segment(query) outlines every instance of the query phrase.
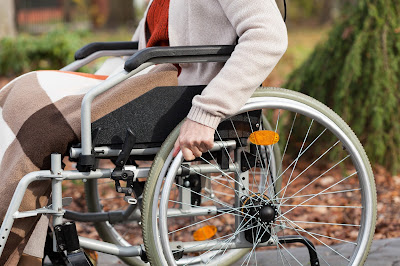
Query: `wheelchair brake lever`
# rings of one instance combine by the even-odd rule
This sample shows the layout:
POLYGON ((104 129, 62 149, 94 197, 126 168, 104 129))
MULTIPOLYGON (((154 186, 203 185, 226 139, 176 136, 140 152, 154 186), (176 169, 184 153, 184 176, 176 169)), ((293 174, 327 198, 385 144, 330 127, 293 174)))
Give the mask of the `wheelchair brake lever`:
POLYGON ((122 170, 124 166, 129 158, 131 152, 136 142, 136 137, 130 128, 128 128, 126 132, 126 135, 125 140, 122 147, 122 150, 119 155, 115 163, 116 167, 114 171, 118 170, 122 170))

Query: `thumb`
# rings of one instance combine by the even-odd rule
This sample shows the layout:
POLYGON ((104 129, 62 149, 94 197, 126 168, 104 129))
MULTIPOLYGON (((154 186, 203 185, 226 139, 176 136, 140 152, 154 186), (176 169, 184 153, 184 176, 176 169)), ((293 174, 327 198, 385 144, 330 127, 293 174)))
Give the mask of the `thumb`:
POLYGON ((178 141, 176 141, 174 147, 173 153, 173 157, 176 157, 180 150, 180 147, 178 141))

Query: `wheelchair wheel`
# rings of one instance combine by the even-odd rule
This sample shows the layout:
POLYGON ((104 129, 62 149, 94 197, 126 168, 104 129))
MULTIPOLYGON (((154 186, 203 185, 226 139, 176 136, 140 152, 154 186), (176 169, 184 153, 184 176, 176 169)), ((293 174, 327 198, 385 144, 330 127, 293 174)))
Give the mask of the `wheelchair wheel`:
MULTIPOLYGON (((193 163, 184 162, 180 153, 174 160, 171 153, 180 128, 175 129, 165 142, 155 159, 146 185, 142 210, 142 226, 146 251, 152 265, 180 265, 205 264, 232 265, 234 261, 245 255, 239 263, 248 265, 283 264, 309 264, 308 251, 298 253, 300 243, 306 243, 309 252, 317 255, 320 263, 331 265, 360 265, 365 261, 372 241, 376 217, 376 194, 373 174, 367 157, 357 138, 344 121, 326 106, 311 98, 302 94, 282 89, 262 88, 257 91, 237 116, 228 119, 223 123, 233 125, 229 132, 226 128, 217 130, 221 149, 203 154, 200 160, 193 163), (260 136, 276 133, 280 138, 277 144, 254 141, 231 133, 243 128, 247 116, 249 134, 260 131, 260 136), (281 169, 277 170, 278 176, 272 177, 270 161, 262 155, 264 151, 279 144, 282 151, 281 169), (263 132, 262 119, 254 119, 256 113, 265 115, 275 131, 263 132)), ((310 260, 315 266, 317 261, 310 260)))
MULTIPOLYGON (((115 192, 108 195, 102 195, 102 191, 104 191, 105 186, 115 186, 110 180, 99 180, 93 179, 85 181, 85 193, 88 210, 90 212, 98 212, 115 210, 115 201, 121 201, 118 205, 120 210, 122 204, 123 209, 134 208, 121 199, 121 194, 115 192)), ((124 246, 129 246, 133 244, 137 245, 143 243, 134 243, 129 239, 132 233, 131 234, 127 234, 128 229, 135 234, 140 234, 139 217, 133 209, 131 216, 127 218, 127 220, 122 223, 111 224, 110 222, 100 222, 94 223, 95 228, 102 240, 111 243, 124 246)), ((140 258, 130 257, 120 257, 120 259, 129 265, 147 265, 140 258)))

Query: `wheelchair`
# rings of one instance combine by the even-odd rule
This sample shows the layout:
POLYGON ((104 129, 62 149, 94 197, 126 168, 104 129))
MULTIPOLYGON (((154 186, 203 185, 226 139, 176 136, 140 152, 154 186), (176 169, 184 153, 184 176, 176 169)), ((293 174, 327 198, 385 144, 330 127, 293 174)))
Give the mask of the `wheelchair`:
POLYGON ((81 117, 81 143, 71 145, 69 158, 77 163, 77 170, 63 171, 61 154, 51 154, 51 169, 28 173, 19 183, 1 227, 0 254, 3 250, 15 219, 43 214, 52 216, 53 240, 52 251, 62 256, 66 254, 65 265, 90 265, 80 248, 85 248, 117 256, 130 265, 142 265, 149 262, 153 265, 238 265, 295 264, 362 265, 366 260, 373 236, 376 217, 376 195, 374 178, 369 161, 360 142, 347 124, 329 108, 312 98, 300 93, 278 88, 259 88, 237 114, 225 119, 216 130, 214 148, 193 161, 186 163, 181 153, 173 158, 172 151, 179 132, 180 122, 191 108, 191 99, 202 91, 205 86, 158 87, 91 124, 91 102, 99 95, 151 65, 169 63, 194 63, 225 62, 234 50, 234 46, 156 47, 138 51, 136 42, 91 43, 77 51, 74 62, 61 70, 74 71, 96 59, 105 56, 131 56, 125 63, 125 70, 111 77, 89 91, 82 100, 81 117), (52 180, 52 201, 50 206, 22 213, 18 210, 27 186, 36 180, 52 180), (71 199, 62 199, 62 184, 63 180, 84 180, 88 213, 68 211, 63 208, 71 199), (124 210, 106 211, 101 198, 101 181, 115 184, 116 194, 125 200, 124 210), (74 224, 64 219, 79 222, 92 222, 105 242, 78 236, 74 224), (142 227, 143 244, 129 244, 123 229, 133 223, 142 227), (114 164, 111 168, 98 168, 99 161, 110 158, 114 164))

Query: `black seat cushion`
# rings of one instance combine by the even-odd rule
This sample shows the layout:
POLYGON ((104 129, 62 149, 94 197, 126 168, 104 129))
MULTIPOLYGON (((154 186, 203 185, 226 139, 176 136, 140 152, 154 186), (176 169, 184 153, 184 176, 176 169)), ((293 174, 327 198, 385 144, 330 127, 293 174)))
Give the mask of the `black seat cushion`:
POLYGON ((196 95, 201 93, 205 86, 171 86, 169 87, 157 87, 134 100, 92 123, 92 132, 98 132, 94 136, 94 146, 100 146, 105 145, 109 146, 120 147, 125 137, 127 128, 130 128, 136 137, 137 148, 144 147, 157 147, 163 142, 168 135, 187 115, 191 107, 192 98, 196 95))
MULTIPOLYGON (((126 131, 129 127, 136 136, 136 143, 135 148, 140 148, 159 147, 167 137, 172 130, 186 117, 191 107, 193 97, 201 93, 205 86, 172 86, 168 87, 157 87, 134 100, 92 123, 92 131, 94 146, 110 146, 114 148, 120 148, 126 135, 126 131)), ((219 136, 215 136, 216 141, 221 137, 224 139, 242 137, 246 138, 250 135, 251 128, 255 128, 257 123, 259 123, 260 115, 260 111, 254 111, 247 114, 238 115, 232 118, 236 128, 233 130, 231 121, 225 121, 218 126, 219 136)))

